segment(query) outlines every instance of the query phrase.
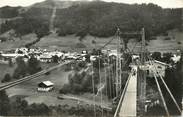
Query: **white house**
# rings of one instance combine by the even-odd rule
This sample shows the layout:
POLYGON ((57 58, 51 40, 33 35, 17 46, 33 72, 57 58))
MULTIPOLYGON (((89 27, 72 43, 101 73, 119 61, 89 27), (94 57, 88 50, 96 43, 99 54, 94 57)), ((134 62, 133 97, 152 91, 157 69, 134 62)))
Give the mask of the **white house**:
POLYGON ((155 60, 154 61, 152 66, 151 63, 152 62, 147 61, 146 63, 146 67, 148 70, 148 74, 147 75, 151 77, 155 77, 153 76, 154 72, 158 72, 160 75, 164 77, 165 75, 165 69, 168 67, 170 67, 170 65, 163 62, 162 62, 155 60))
POLYGON ((1 54, 1 56, 8 58, 15 58, 21 56, 19 57, 24 57, 24 55, 22 54, 11 53, 3 54, 5 53, 1 54))
POLYGON ((176 63, 179 61, 180 61, 181 57, 181 55, 173 55, 175 56, 171 57, 171 60, 175 61, 173 62, 176 63))
POLYGON ((52 56, 49 54, 43 54, 39 56, 39 60, 42 62, 52 62, 52 56))
POLYGON ((55 84, 50 81, 44 81, 38 84, 38 89, 36 90, 46 92, 53 90, 54 86, 53 88, 54 85, 55 84))
POLYGON ((28 49, 23 47, 21 48, 17 48, 15 51, 16 54, 21 54, 28 55, 28 49))

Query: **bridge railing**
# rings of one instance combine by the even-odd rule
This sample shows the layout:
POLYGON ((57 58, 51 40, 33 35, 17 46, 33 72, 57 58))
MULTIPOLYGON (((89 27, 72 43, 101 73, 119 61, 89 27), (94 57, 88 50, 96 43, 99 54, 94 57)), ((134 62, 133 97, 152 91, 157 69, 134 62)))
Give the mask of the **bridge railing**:
POLYGON ((125 85, 124 89, 122 93, 117 107, 115 112, 114 117, 118 117, 118 114, 120 110, 122 103, 122 102, 124 98, 125 93, 129 82, 130 78, 132 74, 131 72, 130 74, 125 85))

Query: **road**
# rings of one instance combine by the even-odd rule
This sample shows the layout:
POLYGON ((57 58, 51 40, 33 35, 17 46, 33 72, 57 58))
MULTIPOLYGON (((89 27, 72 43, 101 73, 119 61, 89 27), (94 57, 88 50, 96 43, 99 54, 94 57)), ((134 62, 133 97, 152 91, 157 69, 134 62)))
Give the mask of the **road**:
POLYGON ((35 74, 28 76, 25 77, 15 81, 10 82, 0 85, 0 91, 3 90, 7 89, 14 86, 26 81, 34 79, 38 77, 39 76, 43 75, 48 72, 52 71, 60 67, 62 67, 62 66, 67 64, 70 63, 69 61, 67 62, 65 62, 55 66, 41 71, 35 74))
POLYGON ((129 83, 127 87, 126 92, 124 96, 124 99, 123 99, 119 113, 119 117, 135 117, 136 115, 137 108, 136 110, 137 102, 137 66, 134 66, 133 68, 136 73, 133 73, 133 71, 130 77, 129 82, 129 83))

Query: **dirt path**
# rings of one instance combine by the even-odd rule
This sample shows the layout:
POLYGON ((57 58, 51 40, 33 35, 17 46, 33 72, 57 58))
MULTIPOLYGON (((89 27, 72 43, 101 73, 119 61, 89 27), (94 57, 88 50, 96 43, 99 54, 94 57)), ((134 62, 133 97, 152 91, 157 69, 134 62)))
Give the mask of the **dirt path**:
POLYGON ((49 25, 50 32, 54 32, 54 22, 56 15, 57 8, 56 5, 53 9, 52 15, 50 19, 50 27, 49 25))

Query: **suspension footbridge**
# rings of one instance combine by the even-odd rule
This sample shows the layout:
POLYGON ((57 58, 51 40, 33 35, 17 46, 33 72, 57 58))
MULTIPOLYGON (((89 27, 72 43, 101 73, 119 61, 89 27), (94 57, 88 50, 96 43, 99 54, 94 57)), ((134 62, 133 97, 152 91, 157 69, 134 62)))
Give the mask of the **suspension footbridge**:
MULTIPOLYGON (((147 111, 146 98, 146 83, 147 78, 146 75, 148 70, 152 72, 154 77, 153 77, 155 82, 158 93, 160 97, 160 102, 165 110, 166 116, 170 116, 170 113, 161 88, 160 83, 165 87, 165 90, 170 97, 178 112, 181 113, 182 111, 180 106, 169 88, 164 80, 162 75, 158 70, 156 65, 155 64, 156 61, 152 59, 150 55, 148 54, 147 54, 145 38, 145 33, 144 28, 142 31, 133 33, 129 33, 126 35, 141 35, 142 39, 141 44, 141 51, 137 54, 139 54, 140 58, 130 63, 128 63, 129 59, 129 57, 126 58, 124 57, 126 53, 130 53, 130 55, 134 54, 133 49, 135 49, 136 43, 132 49, 132 50, 128 49, 124 43, 123 39, 120 38, 121 33, 119 29, 118 29, 115 35, 115 38, 113 38, 106 43, 98 49, 100 50, 108 45, 116 38, 117 38, 117 44, 116 42, 117 48, 117 54, 116 58, 112 61, 112 63, 109 62, 109 56, 107 56, 107 61, 105 61, 108 67, 104 66, 103 70, 105 71, 105 82, 102 82, 102 75, 101 61, 102 57, 99 53, 97 58, 100 58, 98 62, 99 84, 99 86, 103 86, 103 88, 99 89, 101 91, 98 91, 97 95, 99 95, 101 99, 101 103, 100 104, 96 104, 95 99, 96 93, 95 95, 95 85, 93 73, 94 72, 93 68, 93 62, 91 62, 92 64, 86 71, 86 72, 90 71, 89 75, 92 75, 93 98, 93 102, 94 110, 94 116, 96 117, 96 110, 95 106, 98 105, 104 105, 103 96, 104 91, 102 90, 106 89, 106 94, 109 92, 111 96, 110 97, 118 99, 120 99, 116 101, 117 105, 115 109, 114 117, 130 117, 140 116, 138 115, 139 111, 138 108, 142 108, 141 109, 140 115, 142 116, 147 111), (129 67, 130 65, 130 71, 125 73, 129 74, 126 80, 124 80, 123 75, 127 69, 126 66, 129 67), (152 66, 153 68, 154 69, 150 69, 146 68, 147 64, 152 66), (108 73, 106 72, 109 71, 108 73), (108 77, 109 79, 106 78, 108 77)), ((63 65, 68 64, 75 61, 69 61, 71 62, 66 62, 45 70, 39 72, 30 76, 11 82, 4 84, 0 86, 0 90, 4 90, 10 88, 23 82, 38 78, 38 76, 42 75, 48 72, 63 66, 63 65)), ((101 116, 104 117, 104 113, 103 108, 101 108, 101 116)), ((70 98, 79 100, 78 98, 68 97, 70 98)))

